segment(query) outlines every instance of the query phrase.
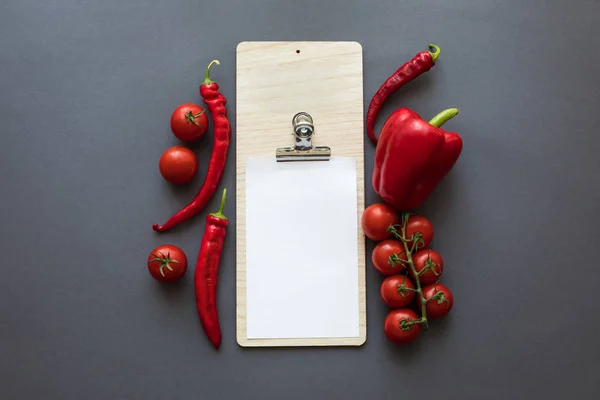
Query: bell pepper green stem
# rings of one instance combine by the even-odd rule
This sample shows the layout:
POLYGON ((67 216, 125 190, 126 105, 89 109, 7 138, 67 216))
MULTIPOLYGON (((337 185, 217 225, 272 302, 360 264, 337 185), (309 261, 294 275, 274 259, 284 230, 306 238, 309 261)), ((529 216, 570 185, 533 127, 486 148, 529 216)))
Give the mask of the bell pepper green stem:
POLYGON ((208 66, 205 73, 205 77, 204 84, 210 84, 214 82, 210 79, 210 70, 213 64, 220 65, 220 62, 217 60, 213 60, 208 66))
POLYGON ((457 108, 450 108, 441 112, 431 119, 429 122, 432 125, 439 128, 440 127, 449 120, 455 116, 460 112, 457 108))
POLYGON ((211 213, 210 215, 214 217, 227 220, 227 218, 223 213, 226 200, 226 189, 227 191, 226 187, 223 191, 219 210, 215 213, 211 213))
POLYGON ((430 50, 428 51, 432 58, 432 61, 434 65, 441 52, 440 47, 434 44, 429 44, 429 46, 430 50))

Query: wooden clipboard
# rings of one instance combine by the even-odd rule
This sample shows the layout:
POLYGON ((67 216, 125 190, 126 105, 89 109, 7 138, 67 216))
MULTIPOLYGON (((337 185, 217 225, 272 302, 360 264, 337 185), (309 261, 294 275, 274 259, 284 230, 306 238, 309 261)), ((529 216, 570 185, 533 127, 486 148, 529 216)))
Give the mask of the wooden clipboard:
POLYGON ((242 42, 237 46, 236 69, 236 216, 237 220, 236 243, 237 247, 236 274, 236 332, 237 342, 244 347, 277 346, 360 346, 366 341, 365 245, 364 234, 361 229, 360 218, 364 209, 364 160, 363 85, 362 46, 356 42, 242 42), (317 133, 314 137, 314 144, 330 146, 333 156, 354 158, 356 168, 356 221, 357 269, 353 273, 357 273, 358 313, 358 333, 355 337, 249 338, 247 329, 246 200, 246 161, 248 157, 255 156, 275 157, 275 150, 285 145, 294 146, 291 122, 293 116, 300 112, 308 112, 313 119, 317 133))

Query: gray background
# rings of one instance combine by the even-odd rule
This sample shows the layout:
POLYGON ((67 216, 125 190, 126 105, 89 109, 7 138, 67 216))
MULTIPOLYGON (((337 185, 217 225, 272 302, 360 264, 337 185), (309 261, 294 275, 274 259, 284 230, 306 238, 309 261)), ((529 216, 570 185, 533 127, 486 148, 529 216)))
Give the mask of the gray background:
MULTIPOLYGON (((49 1, 4 1, 0 7, 1 234, 2 274, 0 281, 0 399, 307 399, 373 399, 422 398, 455 399, 600 398, 600 320, 597 211, 600 198, 599 127, 600 2, 594 1, 326 1, 59 0, 49 1), (171 111, 182 102, 201 102, 197 89, 207 62, 217 57, 222 63, 212 74, 229 100, 230 116, 235 116, 235 46, 242 40, 356 40, 363 44, 365 104, 386 77, 432 41, 443 50, 437 66, 389 100, 377 126, 398 106, 410 106, 427 118, 448 107, 459 107, 462 113, 446 126, 464 136, 465 148, 455 168, 419 211, 435 222, 436 236, 433 245, 445 258, 445 281, 457 298, 451 316, 436 324, 411 347, 397 347, 383 339, 382 322, 387 310, 378 297, 379 275, 367 264, 368 340, 361 348, 241 349, 235 342, 235 222, 231 225, 223 256, 218 301, 223 330, 223 347, 216 353, 206 340, 195 313, 191 272, 177 285, 162 287, 147 274, 145 259, 155 244, 177 243, 194 261, 204 227, 204 216, 218 207, 218 196, 192 221, 162 236, 151 230, 189 200, 201 183, 211 148, 211 137, 194 147, 202 163, 196 182, 178 190, 163 182, 156 165, 163 150, 177 142, 167 126, 171 111)), ((233 143, 223 183, 233 192, 235 147, 233 143)), ((370 178, 374 148, 366 141, 366 175, 370 178)), ((231 197, 225 212, 234 218, 235 203, 231 197)), ((367 203, 377 200, 367 180, 367 203)))

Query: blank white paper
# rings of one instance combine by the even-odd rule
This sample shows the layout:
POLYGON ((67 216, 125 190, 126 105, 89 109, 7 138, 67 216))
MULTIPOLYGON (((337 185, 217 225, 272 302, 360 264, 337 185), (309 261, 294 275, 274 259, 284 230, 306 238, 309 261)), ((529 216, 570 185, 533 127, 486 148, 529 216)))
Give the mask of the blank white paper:
POLYGON ((276 162, 274 157, 254 157, 246 159, 246 290, 247 334, 249 339, 264 338, 322 338, 359 336, 359 307, 356 166, 354 158, 333 158, 326 162, 276 162))

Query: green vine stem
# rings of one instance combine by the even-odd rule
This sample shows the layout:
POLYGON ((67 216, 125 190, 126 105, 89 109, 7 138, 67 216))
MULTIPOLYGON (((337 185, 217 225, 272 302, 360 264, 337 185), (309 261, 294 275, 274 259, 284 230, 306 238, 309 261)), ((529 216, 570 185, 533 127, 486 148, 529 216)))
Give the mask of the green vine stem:
MULTIPOLYGON (((403 244, 405 251, 406 260, 402 259, 398 256, 390 256, 390 262, 394 261, 402 264, 410 269, 411 274, 414 278, 416 290, 414 290, 419 298, 421 306, 421 319, 412 321, 407 319, 400 322, 400 328, 403 330, 409 330, 415 324, 421 324, 427 329, 428 323, 426 309, 427 300, 425 299, 420 281, 420 275, 415 268, 412 256, 415 251, 424 246, 423 235, 420 233, 415 233, 410 238, 406 238, 406 226, 412 213, 402 213, 400 232, 397 227, 391 224, 388 229, 396 239, 400 240, 403 244), (409 243, 413 244, 409 247, 409 243)), ((436 296, 432 296, 432 300, 435 297, 439 300, 436 296)))

